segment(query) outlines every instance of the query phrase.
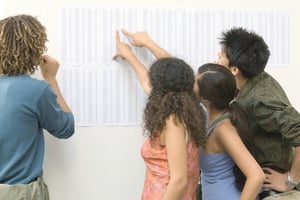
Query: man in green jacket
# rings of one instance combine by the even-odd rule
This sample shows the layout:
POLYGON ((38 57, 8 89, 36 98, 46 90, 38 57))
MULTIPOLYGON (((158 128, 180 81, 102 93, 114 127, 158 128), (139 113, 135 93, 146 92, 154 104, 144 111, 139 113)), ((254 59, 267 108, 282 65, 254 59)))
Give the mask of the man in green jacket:
POLYGON ((223 33, 220 40, 221 50, 218 54, 218 63, 230 69, 235 76, 239 93, 236 99, 245 106, 248 112, 255 145, 255 149, 256 159, 265 171, 266 177, 259 199, 281 192, 287 192, 299 187, 300 175, 300 114, 291 104, 283 89, 277 81, 270 75, 264 71, 270 55, 269 49, 263 38, 255 33, 242 28, 233 28, 223 33))

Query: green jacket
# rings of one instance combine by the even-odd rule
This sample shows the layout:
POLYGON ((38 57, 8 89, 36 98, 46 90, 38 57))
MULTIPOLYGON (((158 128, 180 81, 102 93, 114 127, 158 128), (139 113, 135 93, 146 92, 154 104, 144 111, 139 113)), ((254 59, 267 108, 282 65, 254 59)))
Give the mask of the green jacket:
POLYGON ((237 99, 246 109, 249 115, 250 121, 250 127, 251 127, 255 144, 255 148, 256 158, 260 165, 264 167, 270 167, 280 172, 285 172, 290 170, 293 159, 293 147, 296 147, 300 145, 300 115, 295 108, 293 108, 289 101, 287 96, 278 82, 266 72, 264 72, 253 78, 248 80, 239 93, 237 99))

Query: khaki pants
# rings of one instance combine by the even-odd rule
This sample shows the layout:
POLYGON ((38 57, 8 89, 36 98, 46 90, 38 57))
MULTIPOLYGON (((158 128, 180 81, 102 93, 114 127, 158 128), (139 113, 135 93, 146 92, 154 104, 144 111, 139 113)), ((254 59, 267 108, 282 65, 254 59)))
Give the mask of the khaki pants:
POLYGON ((28 184, 16 184, 14 185, 0 184, 0 200, 49 200, 49 194, 47 186, 44 182, 41 176, 37 180, 28 184))
POLYGON ((296 190, 293 190, 293 191, 277 194, 264 198, 263 200, 300 200, 300 192, 296 190))

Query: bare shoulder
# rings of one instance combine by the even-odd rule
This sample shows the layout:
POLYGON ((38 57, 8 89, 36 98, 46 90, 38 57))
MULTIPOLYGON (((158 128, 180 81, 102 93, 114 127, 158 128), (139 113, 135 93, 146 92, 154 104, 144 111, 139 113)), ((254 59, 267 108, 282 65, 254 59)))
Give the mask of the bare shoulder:
POLYGON ((183 123, 179 121, 177 117, 173 114, 172 114, 166 118, 165 121, 165 125, 162 130, 161 133, 161 143, 164 144, 165 144, 167 138, 173 137, 177 137, 179 135, 184 135, 185 129, 183 123))
POLYGON ((227 137, 235 135, 238 136, 237 130, 236 129, 231 122, 230 119, 225 119, 220 122, 219 122, 215 128, 216 134, 217 132, 217 137, 221 139, 223 138, 227 138, 227 137))

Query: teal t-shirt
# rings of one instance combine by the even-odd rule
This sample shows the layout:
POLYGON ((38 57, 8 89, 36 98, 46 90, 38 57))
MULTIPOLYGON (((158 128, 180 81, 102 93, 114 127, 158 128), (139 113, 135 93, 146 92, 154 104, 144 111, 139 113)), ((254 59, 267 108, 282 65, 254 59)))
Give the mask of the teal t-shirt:
POLYGON ((38 80, 33 78, 28 75, 19 75, 15 76, 0 76, 0 165, 0 184, 26 184, 36 179, 41 174, 44 156, 44 140, 43 129, 47 130, 49 133, 58 138, 67 138, 74 134, 74 119, 72 113, 64 112, 58 104, 56 100, 56 95, 49 84, 42 80, 38 80))

